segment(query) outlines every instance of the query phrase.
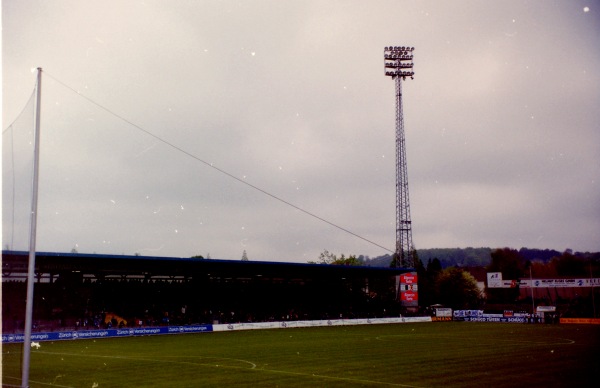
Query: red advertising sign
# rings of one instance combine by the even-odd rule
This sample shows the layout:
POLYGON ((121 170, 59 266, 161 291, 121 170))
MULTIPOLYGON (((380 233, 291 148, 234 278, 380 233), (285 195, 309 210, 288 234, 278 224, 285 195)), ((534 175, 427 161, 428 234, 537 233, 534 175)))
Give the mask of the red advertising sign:
POLYGON ((418 291, 417 272, 410 272, 399 275, 397 279, 398 283, 398 288, 400 299, 402 306, 409 307, 414 307, 418 306, 418 291))
POLYGON ((401 292, 401 300, 407 302, 414 302, 418 301, 418 292, 410 291, 404 291, 406 292, 401 292))
POLYGON ((407 273, 400 276, 400 282, 403 284, 417 284, 417 274, 415 273, 407 273))

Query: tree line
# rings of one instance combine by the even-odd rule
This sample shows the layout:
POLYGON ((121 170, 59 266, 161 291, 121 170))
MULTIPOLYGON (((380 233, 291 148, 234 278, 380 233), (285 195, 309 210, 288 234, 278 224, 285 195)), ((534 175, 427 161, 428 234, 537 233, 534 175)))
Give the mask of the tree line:
MULTIPOLYGON (((600 252, 574 252, 568 248, 563 253, 553 250, 546 250, 522 248, 518 250, 510 248, 493 249, 489 248, 440 248, 434 249, 413 250, 413 266, 418 275, 419 293, 419 305, 424 306, 439 304, 456 309, 476 309, 488 304, 514 303, 519 299, 519 287, 504 289, 487 289, 482 293, 477 284, 477 279, 471 274, 477 272, 484 277, 486 272, 501 272, 504 279, 514 280, 536 278, 600 277, 600 252)), ((360 255, 336 255, 326 250, 320 254, 318 261, 311 263, 334 265, 351 265, 388 267, 392 265, 393 256, 389 255, 372 258, 360 255)))
MULTIPOLYGON (((496 249, 484 247, 480 248, 466 247, 468 248, 446 248, 420 249, 416 250, 419 257, 424 263, 437 258, 440 262, 443 268, 456 266, 463 267, 475 267, 480 266, 484 267, 490 264, 492 258, 492 254, 496 249)), ((570 248, 563 252, 547 249, 532 249, 523 247, 517 251, 524 261, 547 263, 560 256, 566 252, 576 257, 585 261, 590 260, 600 260, 600 252, 573 252, 570 248)), ((387 267, 392 259, 392 255, 387 254, 373 258, 360 255, 356 257, 365 265, 379 267, 387 267)))

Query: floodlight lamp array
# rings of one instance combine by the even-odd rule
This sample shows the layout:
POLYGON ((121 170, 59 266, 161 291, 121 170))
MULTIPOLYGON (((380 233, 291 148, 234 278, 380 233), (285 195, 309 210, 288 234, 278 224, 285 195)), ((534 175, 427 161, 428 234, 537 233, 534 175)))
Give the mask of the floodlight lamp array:
POLYGON ((407 75, 409 77, 411 77, 411 79, 414 79, 414 72, 400 71, 386 71, 385 74, 387 76, 400 76, 404 78, 402 79, 406 79, 407 75))
POLYGON ((412 71, 414 64, 412 64, 414 47, 400 46, 388 46, 384 48, 385 70, 385 75, 393 77, 401 77, 405 80, 407 76, 414 80, 414 71, 412 71))
POLYGON ((401 46, 387 46, 389 47, 385 47, 385 51, 414 51, 415 48, 413 47, 401 46))
POLYGON ((394 62, 386 62, 385 65, 386 68, 412 68, 414 64, 410 63, 394 62))
POLYGON ((403 54, 407 52, 391 52, 385 54, 385 59, 388 60, 411 60, 413 59, 413 55, 403 54))

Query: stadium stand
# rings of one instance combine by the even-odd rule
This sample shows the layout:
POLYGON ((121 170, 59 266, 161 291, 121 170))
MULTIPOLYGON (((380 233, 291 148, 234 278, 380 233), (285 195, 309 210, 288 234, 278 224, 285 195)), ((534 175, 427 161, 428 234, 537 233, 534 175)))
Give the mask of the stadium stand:
MULTIPOLYGON (((70 253, 36 253, 36 282, 34 288, 34 331, 168 325, 215 323, 231 323, 322 319, 391 317, 400 315, 401 309, 396 290, 396 277, 407 270, 403 269, 287 263, 137 256, 125 256, 70 253)), ((3 281, 2 285, 3 319, 3 333, 20 332, 23 328, 26 295, 27 252, 3 251, 3 281)))

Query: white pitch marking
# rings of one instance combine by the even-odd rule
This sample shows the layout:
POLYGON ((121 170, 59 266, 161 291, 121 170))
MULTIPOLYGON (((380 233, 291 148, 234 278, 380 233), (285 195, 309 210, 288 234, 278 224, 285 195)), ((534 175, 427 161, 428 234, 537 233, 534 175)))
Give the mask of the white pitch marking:
MULTIPOLYGON (((143 361, 163 363, 190 364, 188 365, 219 366, 223 366, 222 365, 203 363, 198 363, 186 361, 180 361, 159 359, 140 357, 116 356, 112 356, 88 354, 65 353, 49 352, 40 351, 35 353, 54 355, 72 356, 79 357, 101 358, 116 359, 139 361, 143 361)), ((219 360, 235 361, 248 364, 252 367, 248 369, 255 369, 257 365, 247 360, 228 358, 219 357, 197 356, 162 356, 166 358, 195 358, 219 360)), ((241 367, 233 366, 225 366, 231 368, 238 368, 242 369, 241 367)))

